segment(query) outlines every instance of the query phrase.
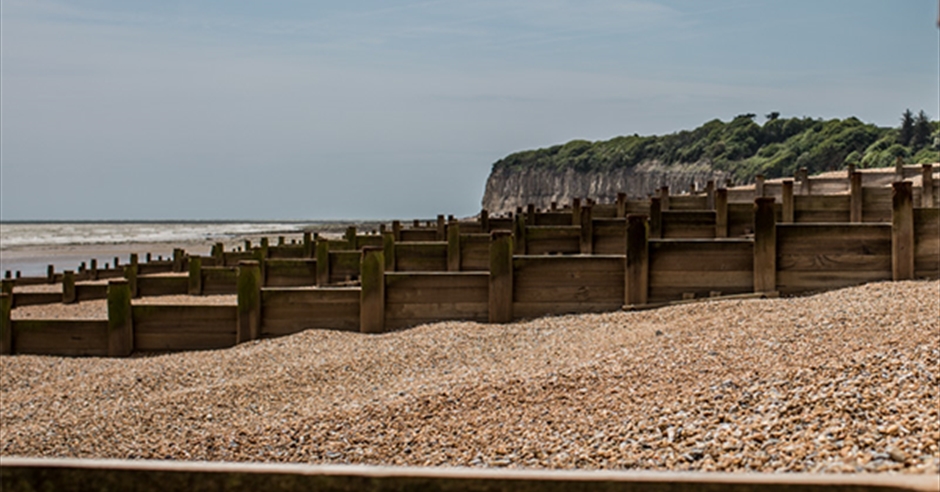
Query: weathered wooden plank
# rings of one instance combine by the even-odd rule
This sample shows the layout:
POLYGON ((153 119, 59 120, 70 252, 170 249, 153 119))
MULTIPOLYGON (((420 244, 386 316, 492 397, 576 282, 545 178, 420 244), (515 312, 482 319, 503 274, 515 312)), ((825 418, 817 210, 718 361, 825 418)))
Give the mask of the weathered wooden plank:
POLYGON ((661 212, 662 238, 710 238, 715 237, 716 229, 716 215, 714 211, 696 210, 677 211, 672 210, 661 212))
POLYGON ((681 211, 706 210, 707 206, 707 197, 704 195, 678 195, 670 197, 669 211, 681 211))
POLYGON ((438 271, 447 271, 447 243, 443 242, 433 241, 434 242, 395 243, 396 271, 423 271, 427 272, 438 271))
POLYGON ((626 218, 616 218, 614 219, 595 219, 593 227, 594 238, 593 239, 593 252, 597 255, 621 255, 625 254, 626 240, 626 218))
POLYGON ((752 234, 754 230, 754 207, 753 202, 749 203, 727 203, 727 210, 728 237, 740 237, 748 234, 752 234))
POLYGON ((160 273, 167 273, 173 271, 173 265, 172 261, 152 261, 150 262, 138 263, 138 275, 146 275, 160 273))
POLYGON ((513 319, 529 319, 543 316, 582 313, 591 313, 616 311, 622 308, 623 299, 613 302, 513 302, 513 319))
POLYGON ((782 256, 792 255, 847 254, 872 255, 891 255, 891 229, 889 225, 876 224, 782 224, 777 227, 777 255, 782 256))
POLYGON ((401 239, 397 242, 401 243, 418 242, 428 242, 437 241, 437 233, 436 229, 403 229, 401 232, 401 239))
POLYGON ((749 286, 753 286, 753 270, 722 271, 704 271, 700 270, 686 271, 650 271, 650 289, 668 288, 685 289, 695 287, 706 288, 723 291, 736 287, 743 289, 749 286))
POLYGON ((75 299, 80 302, 83 301, 102 299, 107 298, 107 284, 85 284, 77 283, 75 286, 75 299))
POLYGON ((718 240, 651 240, 649 245, 650 251, 650 271, 721 271, 726 270, 745 271, 751 271, 753 267, 753 241, 745 239, 722 239, 718 240))
POLYGON ((844 253, 842 254, 825 254, 777 255, 777 271, 835 271, 856 269, 861 270, 891 270, 891 255, 877 255, 844 253))
POLYGON ((340 282, 347 280, 356 280, 359 276, 359 264, 361 255, 360 251, 350 250, 334 251, 330 250, 328 257, 330 262, 329 269, 329 279, 331 283, 340 282))
POLYGON ((876 188, 870 187, 862 187, 862 202, 863 206, 862 217, 862 222, 891 222, 892 204, 891 193, 892 191, 890 187, 880 187, 876 188))
POLYGON ((139 296, 146 296, 184 295, 188 293, 188 276, 184 274, 170 276, 139 276, 137 280, 139 296))
POLYGON ((297 259, 270 259, 266 261, 265 277, 265 286, 274 287, 316 286, 316 259, 299 258, 297 259))
POLYGON ((13 338, 13 353, 18 354, 58 355, 71 356, 107 356, 108 350, 108 336, 107 332, 108 324, 107 320, 13 320, 12 324, 13 338))
POLYGON ((460 239, 461 243, 460 252, 461 250, 460 269, 463 271, 489 271, 489 245, 490 239, 489 234, 462 234, 460 239))
POLYGON ((262 300, 262 310, 272 307, 278 307, 292 305, 301 305, 336 304, 353 303, 358 305, 360 293, 358 287, 350 288, 263 288, 261 292, 262 300))
POLYGON ((556 211, 558 212, 545 212, 537 213, 535 219, 535 226, 572 226, 572 217, 570 211, 566 212, 556 211))
POLYGON ((580 244, 581 226, 530 226, 526 228, 526 253, 532 255, 557 254, 576 254, 580 253, 581 248, 580 244))
POLYGON ((623 269, 624 255, 601 255, 572 257, 558 256, 543 256, 528 255, 524 256, 514 256, 513 265, 519 276, 527 272, 537 272, 541 274, 552 273, 564 277, 580 273, 597 272, 609 272, 623 269))
POLYGON ((203 267, 201 271, 202 279, 202 293, 206 295, 220 295, 235 294, 237 290, 237 271, 235 267, 203 267))
POLYGON ((915 278, 940 278, 940 208, 915 208, 914 213, 914 229, 915 233, 914 244, 915 278))
POLYGON ((132 308, 134 320, 134 345, 137 350, 150 351, 203 350, 229 347, 236 344, 237 308, 233 306, 190 306, 168 305, 139 305, 132 308))
POLYGON ((62 293, 25 293, 15 292, 13 295, 13 306, 20 307, 35 305, 43 305, 60 303, 62 300, 62 293))
POLYGON ((268 258, 282 259, 299 258, 303 258, 305 255, 304 245, 301 244, 297 245, 287 245, 269 246, 268 251, 268 258))
POLYGON ((487 302, 451 302, 429 303, 391 303, 386 305, 386 319, 409 322, 415 320, 424 323, 436 321, 457 320, 469 320, 482 322, 486 321, 488 314, 487 302))
POLYGON ((825 271, 821 272, 797 271, 777 271, 777 290, 784 294, 793 294, 814 291, 823 291, 852 286, 875 281, 891 280, 893 272, 889 269, 884 271, 825 271))
POLYGON ((611 219, 616 218, 617 214, 617 205, 614 203, 605 203, 601 204, 596 204, 592 205, 592 217, 596 219, 611 219))

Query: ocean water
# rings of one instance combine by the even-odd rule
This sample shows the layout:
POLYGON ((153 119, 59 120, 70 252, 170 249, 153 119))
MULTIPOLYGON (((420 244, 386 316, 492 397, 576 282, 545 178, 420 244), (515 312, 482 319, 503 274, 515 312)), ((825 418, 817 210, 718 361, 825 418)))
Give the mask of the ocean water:
POLYGON ((13 272, 20 271, 23 276, 44 276, 48 265, 52 263, 57 271, 76 269, 80 263, 95 258, 100 267, 113 263, 115 257, 126 263, 131 253, 139 253, 142 262, 147 251, 156 256, 170 257, 174 247, 184 247, 189 251, 199 254, 208 254, 211 243, 220 242, 230 244, 242 238, 269 235, 299 236, 304 230, 319 231, 342 230, 346 225, 360 223, 354 221, 305 222, 270 222, 0 222, 0 270, 13 272))

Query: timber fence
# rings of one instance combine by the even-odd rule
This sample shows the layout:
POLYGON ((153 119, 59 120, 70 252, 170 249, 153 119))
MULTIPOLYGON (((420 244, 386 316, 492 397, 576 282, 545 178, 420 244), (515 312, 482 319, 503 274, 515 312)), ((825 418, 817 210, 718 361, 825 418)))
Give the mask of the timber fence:
POLYGON ((607 311, 714 297, 795 295, 883 280, 940 278, 940 217, 936 189, 925 166, 922 181, 930 186, 917 192, 911 181, 899 181, 886 188, 865 188, 859 171, 848 175, 848 195, 797 195, 793 180, 781 181, 781 201, 752 189, 751 203, 729 202, 729 190, 707 186, 703 193, 671 196, 667 189, 644 201, 631 201, 621 194, 613 204, 574 200, 567 208, 540 211, 531 206, 503 217, 489 217, 485 210, 472 222, 440 217, 405 229, 397 220, 377 233, 361 234, 350 227, 342 239, 324 239, 306 232, 302 241, 250 244, 229 253, 217 244, 208 256, 189 256, 179 249, 172 260, 130 264, 122 268, 48 276, 47 281, 61 281, 64 290, 55 303, 107 297, 108 321, 11 319, 11 308, 29 304, 28 298, 12 292, 12 280, 4 282, 1 317, 3 353, 125 356, 134 351, 198 350, 228 347, 248 340, 281 336, 312 328, 380 333, 434 321, 461 320, 498 323, 547 315, 607 311), (237 305, 135 305, 135 296, 235 294, 237 305), (84 286, 75 278, 109 279, 84 286))

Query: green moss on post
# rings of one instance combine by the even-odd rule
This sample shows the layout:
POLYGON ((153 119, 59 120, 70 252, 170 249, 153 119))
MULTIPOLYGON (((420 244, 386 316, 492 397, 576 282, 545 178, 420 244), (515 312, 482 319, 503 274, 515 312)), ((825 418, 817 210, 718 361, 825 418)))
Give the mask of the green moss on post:
POLYGON ((447 271, 460 271, 461 254, 460 245, 460 230, 459 223, 455 220, 447 224, 447 271))
POLYGON ((385 262, 385 271, 395 271, 396 267, 395 248, 396 241, 394 232, 390 231, 387 231, 382 234, 383 244, 383 251, 385 262))
POLYGON ((490 260, 489 281, 488 317, 489 323, 507 323, 512 321, 513 281, 513 249, 511 232, 507 230, 496 230, 491 233, 489 253, 490 260))
POLYGON ((376 247, 368 246, 363 248, 360 263, 361 282, 360 299, 360 332, 365 333, 383 333, 385 322, 385 288, 384 269, 385 261, 382 249, 376 247))
POLYGON ((203 291, 202 278, 202 258, 199 256, 193 256, 189 258, 188 295, 202 295, 203 291))
POLYGON ((131 298, 131 291, 129 283, 126 279, 114 279, 109 282, 107 292, 108 298, 107 302, 108 308, 108 356, 113 357, 126 357, 132 353, 134 345, 131 298))
POLYGON ((0 292, 0 354, 8 355, 13 353, 13 336, 11 315, 13 302, 13 294, 5 292, 0 292))
POLYGON ((63 271, 63 296, 62 303, 68 304, 76 302, 77 298, 76 298, 75 275, 74 271, 70 270, 63 271))
POLYGON ((239 261, 237 273, 237 321, 236 344, 260 338, 261 332, 261 288, 262 282, 260 264, 256 261, 239 261))
POLYGON ((755 229, 754 244, 754 288, 756 293, 772 292, 776 290, 776 244, 775 201, 774 197, 757 197, 754 208, 755 214, 754 225, 755 229))
POLYGON ((642 305, 648 303, 649 267, 648 245, 650 233, 650 229, 648 217, 644 215, 630 214, 627 218, 626 245, 625 298, 623 302, 627 305, 642 305))
POLYGON ((330 273, 329 250, 329 242, 325 239, 319 239, 316 243, 316 265, 317 273, 316 280, 317 286, 323 287, 329 284, 330 273))
POLYGON ((912 182, 908 181, 893 182, 892 199, 892 265, 893 281, 914 279, 914 236, 913 213, 912 182))
POLYGON ((305 258, 312 258, 314 255, 314 244, 312 240, 312 233, 306 230, 303 234, 303 254, 305 258))

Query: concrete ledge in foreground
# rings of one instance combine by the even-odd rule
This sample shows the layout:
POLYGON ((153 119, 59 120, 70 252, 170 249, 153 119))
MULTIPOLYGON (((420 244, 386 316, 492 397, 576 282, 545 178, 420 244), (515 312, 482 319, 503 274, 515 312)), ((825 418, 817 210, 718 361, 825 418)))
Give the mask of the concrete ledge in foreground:
POLYGON ((940 476, 876 475, 752 474, 669 472, 562 471, 453 468, 428 468, 200 462, 59 459, 0 457, 0 488, 5 492, 43 490, 71 491, 114 490, 166 492, 176 490, 199 491, 311 490, 322 491, 393 491, 416 490, 457 491, 596 491, 667 492, 683 490, 730 491, 827 491, 877 492, 898 491, 940 491, 940 476))

